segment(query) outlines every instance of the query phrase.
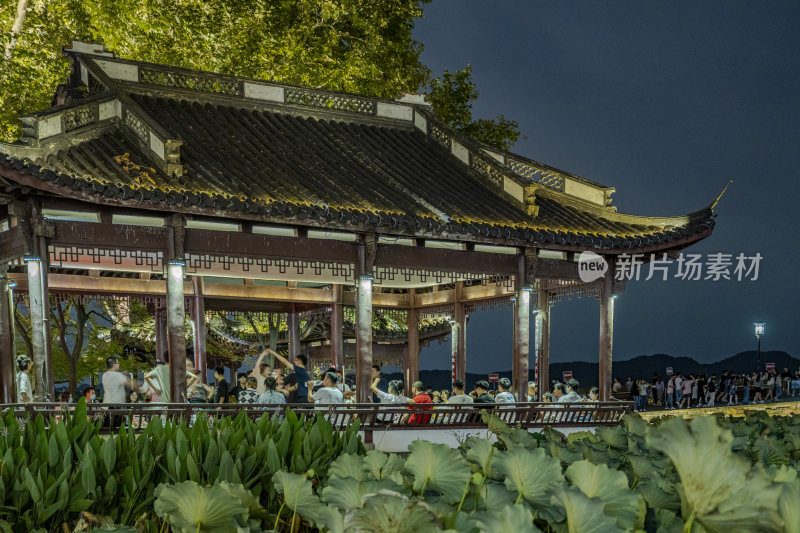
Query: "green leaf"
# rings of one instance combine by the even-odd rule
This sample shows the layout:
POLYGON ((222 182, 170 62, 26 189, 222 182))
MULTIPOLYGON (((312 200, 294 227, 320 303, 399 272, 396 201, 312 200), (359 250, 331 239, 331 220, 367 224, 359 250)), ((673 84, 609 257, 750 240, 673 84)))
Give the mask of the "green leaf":
POLYGON ((484 477, 498 479, 493 473, 491 467, 493 458, 496 454, 497 450, 488 439, 484 439, 475 437, 468 437, 463 444, 466 449, 466 459, 471 462, 479 466, 480 470, 484 477))
POLYGON ((585 494, 575 487, 561 488, 552 498, 552 502, 559 505, 565 509, 567 521, 567 533, 621 533, 627 531, 619 526, 615 518, 608 515, 604 512, 605 505, 602 500, 589 498, 585 494))
POLYGON ((533 516, 529 509, 523 506, 517 505, 511 505, 492 510, 480 512, 475 512, 470 515, 471 520, 480 531, 501 532, 529 532, 534 533, 542 531, 533 524, 533 516))
POLYGON ((153 508, 157 515, 170 524, 171 529, 177 533, 187 533, 225 531, 235 531, 235 524, 247 520, 248 508, 245 504, 232 497, 230 493, 218 485, 208 488, 204 488, 191 481, 187 481, 171 485, 160 484, 155 491, 155 500, 153 508))
POLYGON ((109 476, 113 472, 116 461, 116 443, 114 438, 110 436, 104 442, 101 449, 101 454, 106 471, 109 476))
POLYGON ((338 456, 331 464, 328 470, 328 475, 332 477, 335 476, 343 478, 352 478, 360 481, 367 477, 367 473, 365 470, 364 459, 360 456, 346 453, 338 456))
POLYGON ((780 520, 776 511, 781 490, 779 485, 773 483, 760 470, 752 468, 748 462, 731 451, 732 433, 719 427, 713 417, 697 417, 688 422, 681 418, 673 418, 650 431, 646 438, 647 445, 667 455, 675 467, 680 477, 679 492, 681 496, 684 520, 691 518, 710 531, 719 532, 750 530, 780 529, 780 520))
POLYGON ((343 531, 342 517, 335 509, 320 502, 313 492, 311 482, 304 476, 283 471, 279 471, 273 475, 273 481, 276 491, 283 494, 286 507, 294 513, 297 513, 317 527, 324 527, 335 532, 343 531))
POLYGON ((443 444, 435 444, 421 440, 416 440, 409 445, 410 454, 406 461, 405 469, 414 477, 413 490, 423 496, 426 490, 432 490, 438 492, 447 503, 456 503, 461 500, 466 484, 470 481, 471 473, 469 465, 459 452, 443 444))
POLYGON ((394 454, 386 454, 376 450, 369 450, 363 460, 364 467, 376 480, 389 479, 397 483, 402 483, 402 473, 405 463, 403 459, 399 456, 394 454))
POLYGON ((791 482, 782 484, 782 488, 778 508, 780 515, 783 520, 786 533, 800 533, 800 480, 795 479, 791 482))
POLYGON ((347 532, 360 533, 374 532, 389 533, 437 533, 442 531, 441 525, 435 515, 422 502, 414 502, 404 495, 387 491, 382 491, 378 494, 366 496, 363 506, 352 510, 345 516, 344 527, 347 532))
POLYGON ((613 470, 604 465, 596 465, 584 460, 575 462, 566 469, 566 476, 571 484, 579 489, 588 497, 602 500, 605 505, 605 513, 616 518, 619 526, 628 530, 642 527, 645 513, 645 504, 640 495, 630 490, 625 474, 619 471, 613 470))
POLYGON ((549 456, 541 448, 532 450, 523 448, 515 448, 497 455, 495 463, 498 473, 508 489, 518 494, 517 501, 521 498, 533 505, 538 509, 545 511, 549 508, 554 489, 564 483, 564 479, 559 461, 549 456))

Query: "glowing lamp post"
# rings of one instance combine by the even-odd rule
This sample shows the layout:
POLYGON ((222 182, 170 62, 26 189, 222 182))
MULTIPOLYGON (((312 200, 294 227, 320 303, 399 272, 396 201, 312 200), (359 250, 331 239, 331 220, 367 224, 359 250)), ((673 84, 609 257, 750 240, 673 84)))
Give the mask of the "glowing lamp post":
POLYGON ((761 372, 760 371, 760 352, 761 338, 765 331, 765 322, 758 322, 754 324, 754 329, 755 335, 757 339, 757 371, 761 372))

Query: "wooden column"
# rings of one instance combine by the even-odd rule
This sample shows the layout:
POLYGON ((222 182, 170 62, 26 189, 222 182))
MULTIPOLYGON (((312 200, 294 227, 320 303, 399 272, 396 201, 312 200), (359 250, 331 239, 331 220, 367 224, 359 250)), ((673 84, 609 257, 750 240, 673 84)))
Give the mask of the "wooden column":
POLYGON ((419 380, 419 357, 420 353, 419 338, 418 310, 415 306, 415 301, 416 291, 412 288, 409 292, 409 298, 412 306, 408 309, 407 320, 408 329, 407 334, 407 348, 404 352, 405 359, 404 363, 405 389, 406 394, 410 394, 411 386, 414 382, 419 380))
POLYGON ((361 274, 357 282, 356 315, 356 380, 357 400, 361 403, 369 403, 372 399, 372 393, 370 389, 371 371, 373 362, 372 351, 372 300, 373 276, 361 274))
POLYGON ((166 328, 165 311, 160 302, 156 302, 154 306, 155 347, 156 357, 157 362, 165 362, 166 344, 166 336, 167 338, 166 328))
POLYGON ((454 346, 455 366, 454 378, 466 382, 466 323, 465 306, 462 302, 463 281, 457 281, 455 285, 454 295, 455 301, 453 318, 455 322, 452 333, 454 346))
POLYGON ((613 290, 614 274, 615 270, 613 261, 609 261, 609 269, 601 281, 599 343, 599 372, 598 381, 600 400, 610 402, 612 390, 612 364, 613 330, 614 301, 613 290))
POLYGON ((49 254, 48 241, 46 237, 40 236, 38 240, 39 250, 39 255, 41 262, 41 269, 40 274, 41 278, 43 327, 45 356, 46 364, 45 370, 46 390, 46 396, 47 400, 55 400, 55 383, 53 369, 54 370, 52 348, 53 344, 52 339, 52 333, 50 325, 49 279, 49 254))
POLYGON ((538 388, 537 392, 539 401, 542 401, 544 393, 549 392, 550 388, 549 368, 550 336, 550 296, 549 291, 541 290, 538 293, 538 301, 539 313, 537 313, 537 318, 539 330, 538 363, 538 388))
POLYGON ((287 324, 289 336, 288 348, 289 350, 289 361, 293 363, 295 357, 301 353, 299 323, 298 315, 294 303, 290 304, 290 311, 287 318, 287 324))
POLYGON ((331 310, 331 360, 334 366, 344 372, 345 361, 343 335, 343 307, 342 303, 343 291, 343 286, 340 284, 333 284, 332 289, 332 296, 333 300, 331 310))
POLYGON ((532 290, 524 286, 522 289, 517 291, 517 300, 514 308, 515 314, 514 328, 515 346, 514 352, 516 357, 514 368, 516 372, 512 377, 512 385, 518 401, 522 402, 526 401, 528 379, 529 377, 529 354, 530 332, 530 303, 532 290))
POLYGON ((41 262, 39 257, 26 257, 25 261, 28 280, 28 310, 31 323, 30 333, 33 353, 31 354, 34 365, 33 382, 35 401, 47 401, 46 393, 47 389, 47 356, 45 348, 46 336, 44 330, 43 309, 43 295, 41 281, 41 262))
POLYGON ((7 265, 3 265, 0 281, 0 403, 6 404, 11 403, 16 403, 17 399, 15 377, 17 372, 14 349, 14 321, 13 295, 6 274, 7 265))
MULTIPOLYGON (((207 382, 206 332, 206 321, 203 291, 203 278, 200 276, 192 276, 193 292, 194 292, 193 303, 193 319, 195 327, 194 354, 195 367, 196 367, 203 383, 207 382)), ((232 383, 236 382, 235 375, 233 377, 232 383)))
POLYGON ((184 262, 177 260, 168 262, 167 269, 166 289, 167 315, 167 340, 169 359, 171 393, 170 402, 175 403, 182 403, 186 401, 186 341, 184 295, 184 262))

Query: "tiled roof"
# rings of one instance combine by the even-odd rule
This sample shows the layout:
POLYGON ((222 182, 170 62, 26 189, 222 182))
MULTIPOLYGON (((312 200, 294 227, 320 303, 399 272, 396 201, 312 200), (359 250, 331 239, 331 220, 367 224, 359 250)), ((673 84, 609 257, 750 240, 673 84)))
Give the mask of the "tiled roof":
MULTIPOLYGON (((605 250, 679 246, 708 234, 714 226, 710 207, 681 218, 663 219, 623 215, 603 204, 593 205, 564 193, 564 178, 553 169, 536 167, 526 158, 524 172, 470 151, 466 157, 459 157, 455 147, 476 146, 437 123, 426 130, 413 123, 321 110, 310 112, 292 105, 256 105, 250 100, 175 89, 165 90, 122 82, 104 98, 94 96, 63 109, 60 130, 30 147, 0 145, 0 150, 16 157, 0 155, 0 165, 32 178, 27 184, 66 196, 101 203, 111 203, 250 219, 432 238, 464 238, 510 244, 561 245, 605 250), (548 186, 543 177, 557 175, 561 188, 548 186), (442 131, 447 132, 447 144, 442 142, 442 131), (509 182, 518 194, 509 194, 509 182), (171 157, 180 164, 166 165, 171 157)), ((43 112, 38 119, 40 132, 48 114, 43 112)), ((583 179, 588 184, 603 193, 603 187, 583 179)), ((426 111, 414 110, 434 122, 426 111)))

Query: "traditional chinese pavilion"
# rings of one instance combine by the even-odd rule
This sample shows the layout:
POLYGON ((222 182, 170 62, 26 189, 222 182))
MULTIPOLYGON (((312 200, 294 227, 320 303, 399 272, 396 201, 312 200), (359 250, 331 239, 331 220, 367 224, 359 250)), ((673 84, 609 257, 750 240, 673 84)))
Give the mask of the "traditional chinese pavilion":
POLYGON ((118 59, 101 46, 76 42, 66 52, 73 64, 68 84, 59 88, 52 108, 22 117, 24 136, 15 144, 0 144, 0 182, 3 186, 0 241, 0 369, 0 402, 13 402, 14 304, 29 308, 37 397, 48 398, 53 390, 48 318, 51 299, 76 293, 88 298, 131 298, 144 302, 163 320, 175 402, 185 390, 186 314, 196 332, 194 354, 201 369, 205 364, 205 321, 209 311, 285 314, 290 355, 302 350, 298 324, 312 314, 326 317, 330 326, 313 348, 341 367, 352 352, 360 401, 368 399, 370 368, 382 342, 373 342, 373 314, 392 314, 408 325, 399 354, 408 382, 419 374, 420 323, 429 318, 448 321, 452 329, 454 376, 463 380, 467 365, 465 330, 468 316, 490 306, 514 305, 514 352, 480 355, 513 361, 514 388, 523 399, 528 383, 531 329, 539 383, 548 384, 550 306, 565 296, 586 294, 599 300, 599 383, 603 400, 610 397, 613 326, 613 295, 624 288, 610 276, 585 284, 578 275, 577 253, 593 250, 612 266, 620 254, 674 253, 712 234, 712 206, 678 217, 644 217, 618 213, 611 200, 613 189, 515 154, 499 152, 451 130, 433 116, 429 107, 418 98, 380 99, 118 59), (353 316, 350 329, 345 327, 345 316, 353 316))

